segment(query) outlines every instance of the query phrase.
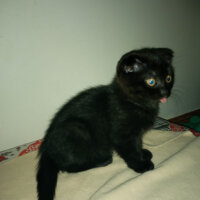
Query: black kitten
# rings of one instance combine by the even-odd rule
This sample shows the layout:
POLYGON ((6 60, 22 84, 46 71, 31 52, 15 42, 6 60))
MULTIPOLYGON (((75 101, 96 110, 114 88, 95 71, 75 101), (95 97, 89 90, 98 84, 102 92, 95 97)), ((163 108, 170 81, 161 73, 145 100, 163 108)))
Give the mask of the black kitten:
POLYGON ((165 102, 170 95, 174 80, 174 75, 173 68, 171 64, 173 54, 172 50, 165 48, 147 48, 139 50, 134 50, 124 55, 118 63, 116 75, 110 85, 97 87, 86 90, 76 96, 63 106, 53 119, 47 131, 38 154, 40 158, 38 167, 37 180, 38 200, 52 200, 54 197, 58 171, 77 172, 90 169, 95 167, 104 166, 112 162, 112 154, 114 149, 124 160, 128 167, 140 173, 153 169, 154 165, 151 161, 152 156, 151 152, 142 148, 142 137, 144 133, 152 127, 158 112, 158 106, 159 102, 165 102))

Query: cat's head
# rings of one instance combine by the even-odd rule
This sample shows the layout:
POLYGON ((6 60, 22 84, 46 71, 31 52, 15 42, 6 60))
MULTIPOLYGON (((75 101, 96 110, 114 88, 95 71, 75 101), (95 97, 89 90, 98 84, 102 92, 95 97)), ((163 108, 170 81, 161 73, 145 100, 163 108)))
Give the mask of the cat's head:
POLYGON ((124 92, 131 98, 138 101, 144 101, 142 100, 150 101, 165 102, 168 97, 170 96, 174 81, 174 70, 172 66, 173 50, 166 48, 146 48, 138 50, 134 50, 123 55, 119 61, 117 67, 117 81, 124 92))

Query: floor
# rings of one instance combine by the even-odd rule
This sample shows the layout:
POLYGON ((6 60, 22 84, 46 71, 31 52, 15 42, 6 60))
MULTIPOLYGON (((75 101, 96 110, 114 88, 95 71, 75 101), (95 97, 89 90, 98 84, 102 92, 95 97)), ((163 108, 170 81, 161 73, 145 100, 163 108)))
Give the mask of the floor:
POLYGON ((174 118, 169 119, 170 122, 178 124, 181 124, 189 122, 190 118, 193 116, 199 116, 200 118, 200 109, 194 111, 181 115, 182 116, 178 116, 174 118))

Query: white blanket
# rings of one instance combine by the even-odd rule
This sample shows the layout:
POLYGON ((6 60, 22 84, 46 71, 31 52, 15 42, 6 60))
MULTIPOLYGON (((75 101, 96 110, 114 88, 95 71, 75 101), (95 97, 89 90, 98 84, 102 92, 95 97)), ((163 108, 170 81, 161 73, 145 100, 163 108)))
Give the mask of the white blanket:
MULTIPOLYGON (((113 163, 111 165, 73 174, 61 173, 59 176, 55 200, 158 200, 200 200, 200 194, 200 138, 196 138, 189 132, 184 132, 184 133, 164 131, 152 130, 144 137, 144 147, 149 149, 154 155, 153 160, 156 166, 154 170, 141 174, 135 172, 128 168, 122 159, 115 155, 113 163)), ((12 160, 0 166, 0 199, 5 200, 37 200, 35 175, 37 159, 36 158, 36 152, 34 152, 12 160)))

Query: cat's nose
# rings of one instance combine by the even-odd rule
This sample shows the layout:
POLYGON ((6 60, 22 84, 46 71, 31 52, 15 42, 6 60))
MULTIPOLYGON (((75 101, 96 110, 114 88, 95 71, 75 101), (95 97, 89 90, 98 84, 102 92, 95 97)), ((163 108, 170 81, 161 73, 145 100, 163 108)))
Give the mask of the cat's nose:
POLYGON ((162 90, 160 92, 162 97, 167 97, 168 96, 168 92, 164 89, 160 89, 162 90))

